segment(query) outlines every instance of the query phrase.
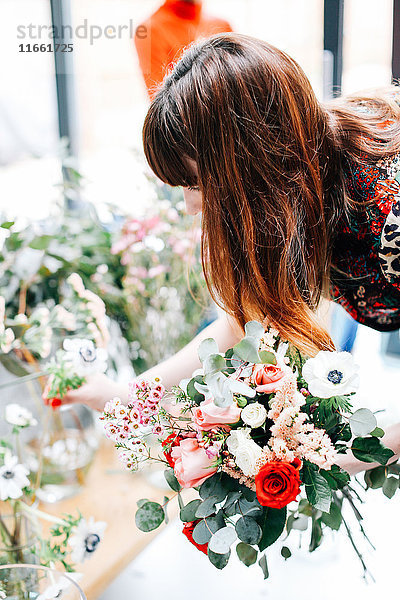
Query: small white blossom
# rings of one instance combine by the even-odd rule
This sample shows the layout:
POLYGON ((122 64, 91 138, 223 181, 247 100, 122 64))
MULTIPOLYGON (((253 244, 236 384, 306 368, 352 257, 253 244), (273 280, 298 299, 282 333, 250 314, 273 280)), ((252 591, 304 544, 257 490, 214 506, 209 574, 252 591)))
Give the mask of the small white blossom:
POLYGON ((77 583, 82 577, 83 573, 69 572, 67 576, 62 575, 55 583, 49 586, 38 596, 37 596, 36 600, 56 600, 62 597, 64 591, 70 587, 72 583, 71 579, 77 583))
POLYGON ((265 408, 262 404, 256 402, 254 403, 248 404, 243 409, 241 413, 241 418, 245 424, 253 428, 261 427, 265 422, 267 416, 267 412, 265 408))
POLYGON ((359 367, 355 364, 353 356, 348 352, 340 352, 320 351, 315 357, 307 360, 304 364, 302 374, 308 385, 308 389, 313 396, 324 398, 328 398, 339 395, 343 395, 358 391, 359 378, 358 373, 359 367))
POLYGON ((75 371, 79 376, 84 377, 90 374, 104 372, 107 367, 107 353, 105 349, 101 348, 97 348, 91 340, 74 338, 76 339, 68 339, 64 340, 63 346, 66 351, 65 360, 71 363, 75 371))
POLYGON ((73 549, 71 553, 71 559, 76 563, 81 563, 95 552, 103 536, 107 524, 101 521, 95 522, 93 517, 90 517, 89 521, 82 519, 77 526, 74 534, 70 537, 69 542, 73 549))
POLYGON ((16 403, 11 403, 6 406, 5 413, 5 419, 9 424, 21 427, 35 426, 38 422, 37 421, 29 410, 22 406, 16 403))
POLYGON ((0 500, 3 501, 10 499, 15 499, 21 497, 23 494, 23 488, 29 486, 30 482, 27 476, 29 474, 29 470, 23 465, 18 463, 18 459, 16 456, 6 455, 4 459, 4 465, 0 469, 0 500))

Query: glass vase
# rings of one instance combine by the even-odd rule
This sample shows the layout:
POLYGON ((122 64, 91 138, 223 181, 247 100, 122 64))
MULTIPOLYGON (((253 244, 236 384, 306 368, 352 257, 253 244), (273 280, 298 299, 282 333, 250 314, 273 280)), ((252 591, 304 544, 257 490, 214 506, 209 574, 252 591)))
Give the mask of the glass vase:
POLYGON ((0 504, 0 565, 15 563, 36 563, 38 560, 36 550, 39 542, 37 537, 35 523, 27 516, 18 512, 10 513, 10 506, 5 502, 0 504))
POLYGON ((0 598, 7 598, 7 600, 87 600, 82 590, 73 578, 74 574, 68 574, 38 565, 26 564, 11 564, 0 566, 0 598))
POLYGON ((24 442, 24 461, 31 473, 30 477, 33 484, 38 484, 36 495, 43 502, 56 502, 76 494, 85 483, 87 475, 99 444, 99 435, 97 430, 93 411, 85 405, 62 405, 56 408, 44 407, 37 427, 28 429, 24 442))

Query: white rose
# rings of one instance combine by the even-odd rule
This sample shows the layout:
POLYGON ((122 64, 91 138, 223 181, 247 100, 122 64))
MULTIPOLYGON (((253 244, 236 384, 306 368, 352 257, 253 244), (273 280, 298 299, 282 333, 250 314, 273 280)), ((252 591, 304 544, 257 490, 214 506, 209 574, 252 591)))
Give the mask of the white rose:
POLYGON ((321 398, 329 398, 334 396, 350 394, 357 391, 359 380, 358 372, 359 368, 355 363, 352 355, 348 352, 340 352, 320 351, 315 357, 307 360, 303 367, 302 375, 308 385, 308 389, 312 395, 321 398))
POLYGON ((267 412, 265 408, 262 404, 257 402, 246 405, 241 413, 241 420, 252 428, 261 427, 265 422, 267 416, 267 412))
POLYGON ((251 439, 247 439, 242 441, 236 453, 235 460, 237 466, 243 471, 244 475, 249 477, 255 475, 256 467, 256 461, 260 458, 262 453, 262 449, 251 439))
POLYGON ((247 440, 250 440, 250 428, 241 428, 232 431, 226 441, 227 447, 231 454, 236 455, 236 453, 242 443, 247 440))

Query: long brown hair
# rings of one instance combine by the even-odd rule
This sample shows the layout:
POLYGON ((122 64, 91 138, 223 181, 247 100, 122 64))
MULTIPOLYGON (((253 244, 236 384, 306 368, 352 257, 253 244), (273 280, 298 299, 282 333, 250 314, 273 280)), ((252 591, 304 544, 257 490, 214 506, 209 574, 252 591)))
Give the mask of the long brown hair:
POLYGON ((274 325, 282 335, 311 356, 321 349, 333 348, 333 342, 314 314, 322 295, 328 294, 332 243, 338 218, 352 206, 347 196, 344 169, 346 161, 369 161, 378 159, 400 150, 400 110, 393 99, 375 95, 341 99, 328 105, 318 102, 309 82, 299 65, 285 53, 263 41, 239 34, 218 34, 189 48, 164 81, 149 109, 143 129, 144 150, 151 168, 160 179, 173 186, 199 186, 203 196, 202 219, 202 261, 207 284, 214 299, 243 326, 246 321, 254 318, 274 325), (198 177, 188 167, 187 157, 197 163, 198 177), (384 130, 381 125, 384 120, 392 120, 384 130))

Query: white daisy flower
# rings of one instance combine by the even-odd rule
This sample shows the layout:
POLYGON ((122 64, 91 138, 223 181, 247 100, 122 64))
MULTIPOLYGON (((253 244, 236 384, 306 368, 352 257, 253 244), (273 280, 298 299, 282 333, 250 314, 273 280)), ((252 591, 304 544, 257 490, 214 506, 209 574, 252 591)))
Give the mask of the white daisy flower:
POLYGON ((38 423, 29 410, 22 406, 16 403, 11 403, 6 406, 5 413, 5 420, 11 425, 22 427, 34 426, 38 423))
POLYGON ((85 559, 89 558, 97 548, 104 534, 107 524, 101 521, 95 522, 93 516, 87 521, 83 518, 75 529, 75 533, 70 537, 69 542, 72 548, 71 559, 76 563, 82 563, 85 559))
POLYGON ((71 363, 74 370, 79 376, 83 377, 95 373, 104 372, 107 367, 107 351, 102 348, 97 348, 91 340, 74 338, 64 340, 63 345, 64 350, 66 350, 65 360, 71 363))
POLYGON ((350 394, 357 391, 359 383, 358 367, 355 363, 352 355, 348 352, 340 352, 320 351, 315 357, 307 360, 304 364, 302 374, 308 385, 308 389, 313 396, 323 398, 329 398, 334 396, 350 394))
POLYGON ((67 577, 63 575, 53 584, 47 587, 35 600, 56 600, 60 598, 63 594, 63 592, 71 586, 71 579, 76 582, 77 582, 82 578, 83 574, 74 572, 68 572, 67 577))
POLYGON ((22 464, 18 464, 18 460, 17 456, 12 456, 9 454, 4 457, 4 465, 0 469, 0 500, 3 501, 10 499, 15 499, 21 497, 23 494, 23 488, 29 486, 30 482, 27 476, 29 474, 29 470, 22 464))

